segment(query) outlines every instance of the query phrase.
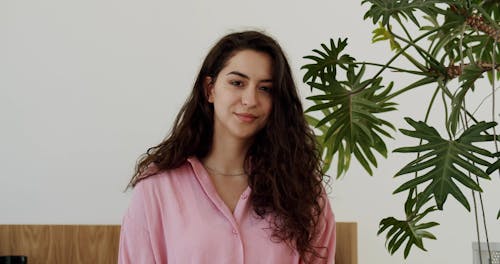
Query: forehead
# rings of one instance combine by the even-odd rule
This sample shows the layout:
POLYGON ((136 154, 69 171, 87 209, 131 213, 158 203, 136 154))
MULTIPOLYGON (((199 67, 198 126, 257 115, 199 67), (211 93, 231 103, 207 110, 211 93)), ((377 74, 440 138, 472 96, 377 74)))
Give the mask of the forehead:
POLYGON ((272 75, 273 71, 272 67, 272 60, 270 56, 266 53, 252 50, 241 50, 243 51, 238 51, 227 61, 225 66, 220 73, 227 73, 233 71, 238 71, 250 77, 270 79, 272 75))

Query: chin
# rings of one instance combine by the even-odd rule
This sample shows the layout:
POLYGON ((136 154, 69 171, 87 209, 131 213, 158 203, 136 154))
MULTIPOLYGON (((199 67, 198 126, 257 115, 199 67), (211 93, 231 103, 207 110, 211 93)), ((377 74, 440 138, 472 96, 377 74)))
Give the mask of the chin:
POLYGON ((243 140, 250 140, 254 138, 254 137, 257 133, 257 131, 243 131, 239 130, 241 131, 233 131, 232 135, 233 134, 236 138, 243 140))
POLYGON ((256 133, 238 133, 234 134, 236 138, 237 138, 241 140, 250 140, 254 138, 255 134, 256 133))

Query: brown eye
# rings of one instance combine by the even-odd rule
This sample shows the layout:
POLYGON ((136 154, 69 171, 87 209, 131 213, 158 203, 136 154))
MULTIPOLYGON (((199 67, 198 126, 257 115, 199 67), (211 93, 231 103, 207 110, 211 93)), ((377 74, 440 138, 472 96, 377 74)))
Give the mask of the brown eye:
POLYGON ((239 87, 241 87, 243 83, 240 81, 231 81, 231 83, 230 81, 231 85, 239 87))
POLYGON ((269 87, 262 86, 264 87, 260 87, 259 89, 268 93, 272 92, 271 91, 271 88, 269 87))

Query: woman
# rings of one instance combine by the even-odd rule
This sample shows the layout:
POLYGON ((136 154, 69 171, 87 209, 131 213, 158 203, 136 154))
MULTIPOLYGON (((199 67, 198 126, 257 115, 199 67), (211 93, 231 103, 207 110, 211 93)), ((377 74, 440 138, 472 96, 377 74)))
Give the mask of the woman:
POLYGON ((159 145, 150 149, 140 160, 129 186, 134 188, 131 204, 123 220, 120 242, 119 263, 333 263, 335 248, 335 222, 322 182, 321 161, 313 133, 306 123, 289 65, 282 50, 273 39, 259 32, 248 31, 226 35, 211 50, 204 61, 191 94, 179 113, 169 136, 159 145))

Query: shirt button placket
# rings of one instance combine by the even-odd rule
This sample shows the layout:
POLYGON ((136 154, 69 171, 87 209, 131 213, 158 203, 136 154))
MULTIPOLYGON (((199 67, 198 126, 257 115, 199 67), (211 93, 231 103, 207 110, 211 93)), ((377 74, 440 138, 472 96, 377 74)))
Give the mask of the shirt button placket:
POLYGON ((240 252, 239 257, 240 261, 239 263, 243 264, 244 262, 244 253, 243 242, 241 236, 239 236, 239 233, 237 229, 235 228, 233 228, 232 231, 232 233, 236 240, 237 238, 240 246, 240 252))

